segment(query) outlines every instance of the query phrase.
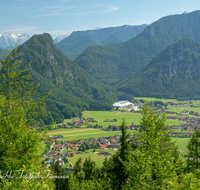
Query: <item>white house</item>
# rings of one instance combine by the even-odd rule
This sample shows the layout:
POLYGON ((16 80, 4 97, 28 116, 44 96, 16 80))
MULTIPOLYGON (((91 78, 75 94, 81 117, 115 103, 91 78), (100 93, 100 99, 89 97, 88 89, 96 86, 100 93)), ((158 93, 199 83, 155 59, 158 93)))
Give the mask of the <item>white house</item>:
POLYGON ((132 107, 130 106, 134 105, 130 102, 126 100, 125 101, 121 101, 113 103, 114 108, 115 107, 124 108, 132 107))

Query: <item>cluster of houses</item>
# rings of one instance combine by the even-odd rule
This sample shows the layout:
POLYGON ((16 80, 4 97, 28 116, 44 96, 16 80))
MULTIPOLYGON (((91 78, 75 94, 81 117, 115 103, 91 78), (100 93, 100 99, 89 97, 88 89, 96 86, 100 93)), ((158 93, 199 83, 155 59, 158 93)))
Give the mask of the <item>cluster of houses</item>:
MULTIPOLYGON (((52 163, 57 161, 58 160, 60 165, 64 165, 66 160, 67 160, 66 157, 71 157, 75 155, 76 154, 82 154, 82 150, 81 152, 79 149, 82 145, 83 144, 87 143, 92 144, 99 144, 98 149, 102 149, 102 151, 100 151, 99 150, 98 155, 105 157, 108 157, 113 155, 107 151, 105 150, 111 149, 118 150, 120 147, 120 137, 119 135, 108 137, 104 137, 96 138, 98 137, 87 139, 83 139, 67 141, 68 142, 62 142, 62 144, 55 144, 59 142, 57 142, 57 138, 62 138, 62 135, 56 135, 51 137, 51 140, 53 143, 51 147, 51 150, 46 154, 42 153, 41 156, 42 157, 46 157, 47 164, 51 165, 52 163), (64 149, 65 149, 65 151, 63 151, 64 149), (68 151, 66 151, 66 150, 70 150, 68 151)), ((132 136, 131 134, 130 139, 133 139, 133 135, 132 136)))
POLYGON ((189 105, 189 103, 178 103, 170 102, 166 102, 167 105, 189 105))
POLYGON ((86 119, 81 117, 79 118, 78 116, 70 119, 74 120, 71 122, 65 123, 67 122, 63 122, 62 121, 61 126, 69 126, 70 127, 71 126, 80 127, 83 125, 81 124, 88 123, 99 123, 95 120, 93 119, 95 118, 88 118, 86 119))
POLYGON ((178 119, 184 121, 184 123, 182 123, 176 126, 177 125, 169 126, 165 126, 168 127, 170 129, 181 129, 182 132, 172 132, 172 136, 187 137, 191 137, 192 131, 193 133, 196 129, 200 129, 200 117, 197 116, 200 116, 200 113, 199 113, 192 111, 186 111, 188 110, 181 112, 183 113, 170 112, 170 114, 184 115, 184 113, 188 115, 194 115, 197 117, 192 117, 192 118, 181 116, 171 115, 166 118, 171 119, 178 119), (184 132, 185 131, 187 132, 184 132))

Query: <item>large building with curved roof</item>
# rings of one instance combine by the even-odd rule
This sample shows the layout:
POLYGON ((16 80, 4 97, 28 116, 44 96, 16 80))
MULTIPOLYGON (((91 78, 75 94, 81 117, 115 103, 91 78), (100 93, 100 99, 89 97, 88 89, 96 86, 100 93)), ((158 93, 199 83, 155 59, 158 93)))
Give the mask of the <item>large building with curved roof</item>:
POLYGON ((113 105, 114 107, 125 108, 131 107, 133 104, 130 102, 126 100, 122 101, 121 101, 113 103, 113 105))

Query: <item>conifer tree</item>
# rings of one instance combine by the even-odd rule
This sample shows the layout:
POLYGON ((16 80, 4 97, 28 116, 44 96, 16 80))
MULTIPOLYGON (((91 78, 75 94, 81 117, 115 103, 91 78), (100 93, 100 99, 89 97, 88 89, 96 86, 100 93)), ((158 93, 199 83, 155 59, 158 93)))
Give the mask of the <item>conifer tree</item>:
POLYGON ((121 142, 120 149, 109 159, 106 158, 103 164, 103 166, 101 172, 101 176, 107 175, 107 180, 111 179, 112 187, 112 188, 117 189, 121 189, 124 184, 126 184, 126 180, 128 179, 129 174, 127 168, 125 167, 125 163, 128 162, 129 162, 131 151, 131 144, 129 139, 129 135, 126 128, 125 121, 126 120, 122 120, 122 124, 120 128, 121 129, 121 133, 120 142, 121 142))
POLYGON ((81 171, 82 163, 82 161, 83 163, 82 158, 79 158, 75 163, 74 167, 75 173, 74 172, 75 175, 79 172, 81 171))
POLYGON ((200 130, 196 130, 194 134, 192 134, 192 136, 187 146, 188 152, 187 166, 187 170, 193 172, 194 172, 195 169, 200 169, 200 130))
POLYGON ((57 177, 54 178, 55 188, 57 190, 67 190, 71 189, 69 187, 69 181, 68 176, 65 175, 65 173, 63 169, 59 164, 59 163, 58 159, 51 167, 51 168, 53 171, 53 175, 57 177), (66 176, 66 178, 64 177, 66 176))
POLYGON ((92 161, 90 157, 88 159, 87 157, 85 161, 84 161, 82 169, 85 174, 85 180, 93 179, 97 179, 98 177, 98 170, 94 161, 92 161))

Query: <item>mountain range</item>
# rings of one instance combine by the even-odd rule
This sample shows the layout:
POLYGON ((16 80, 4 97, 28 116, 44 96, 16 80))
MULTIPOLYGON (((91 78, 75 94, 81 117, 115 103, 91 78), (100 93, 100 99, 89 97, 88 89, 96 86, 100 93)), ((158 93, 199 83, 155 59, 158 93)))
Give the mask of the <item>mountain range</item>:
MULTIPOLYGON (((200 10, 194 12, 164 17, 153 23, 145 27, 143 31, 128 41, 102 45, 106 40, 111 39, 112 32, 108 27, 107 32, 102 29, 93 30, 92 35, 83 35, 92 31, 76 32, 60 41, 57 45, 49 34, 34 35, 28 40, 19 46, 17 53, 23 53, 20 59, 26 63, 31 62, 30 72, 32 75, 32 81, 41 84, 37 91, 43 96, 51 90, 53 90, 46 103, 48 109, 51 113, 55 121, 60 122, 65 118, 69 118, 78 115, 84 110, 110 110, 114 101, 126 99, 130 100, 134 96, 142 96, 172 98, 200 98, 200 90, 199 86, 200 82, 200 10), (73 61, 69 58, 58 48, 58 44, 64 44, 66 42, 76 49, 78 44, 87 44, 88 47, 73 61), (101 45, 89 46, 90 43, 98 43, 101 39, 101 45)), ((48 118, 47 123, 51 122, 53 118, 48 118)))
POLYGON ((19 45, 20 45, 29 39, 30 39, 30 35, 24 34, 7 33, 6 33, 2 33, 4 34, 0 34, 0 47, 2 48, 9 49, 13 49, 17 42, 18 44, 19 45))
POLYGON ((134 37, 141 32, 142 32, 147 25, 143 23, 143 25, 136 26, 126 25, 118 27, 114 27, 104 28, 93 30, 79 31, 75 31, 69 36, 65 38, 61 41, 56 44, 58 48, 62 50, 65 55, 72 59, 74 59, 80 54, 88 47, 94 45, 103 45, 113 43, 117 43, 126 41, 134 37))
POLYGON ((198 42, 200 42, 200 11, 196 11, 191 13, 186 14, 174 15, 164 17, 153 23, 145 28, 144 31, 139 34, 135 37, 126 42, 119 43, 115 44, 110 44, 102 46, 91 46, 87 48, 75 59, 75 62, 90 74, 94 77, 99 80, 104 84, 115 85, 119 83, 141 69, 144 66, 158 53, 164 49, 170 44, 179 40, 183 38, 189 38, 193 39, 198 42))

